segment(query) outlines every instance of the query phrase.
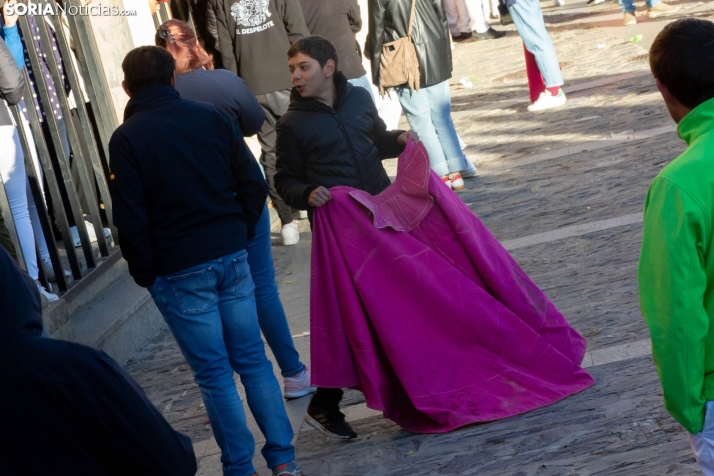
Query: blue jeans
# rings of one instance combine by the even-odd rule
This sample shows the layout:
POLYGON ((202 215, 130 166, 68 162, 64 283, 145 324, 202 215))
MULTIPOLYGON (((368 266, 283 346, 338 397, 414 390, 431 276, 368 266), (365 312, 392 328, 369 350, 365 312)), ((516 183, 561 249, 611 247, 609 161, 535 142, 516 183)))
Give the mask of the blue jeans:
POLYGON ((518 0, 515 5, 509 5, 509 10, 514 24, 527 50, 534 55, 539 69, 544 79, 546 87, 553 87, 560 86, 564 83, 556 53, 549 35, 546 29, 542 12, 538 0, 518 0))
POLYGON ((440 176, 469 169, 473 167, 461 150, 456 130, 451 117, 451 101, 448 80, 416 91, 411 91, 407 88, 396 88, 399 100, 411 128, 419 135, 419 139, 423 142, 430 159, 431 168, 440 176))
MULTIPOLYGON (((623 13, 630 12, 635 12, 636 8, 634 4, 634 0, 619 0, 620 5, 622 9, 623 13)), ((651 8, 660 3, 660 0, 647 0, 646 3, 647 7, 651 8)))
POLYGON ((353 86, 361 87, 367 90, 372 98, 373 102, 375 102, 374 91, 373 93, 372 84, 369 76, 367 74, 361 77, 348 80, 353 86))
POLYGON ((253 436, 247 425, 242 403, 233 378, 234 371, 238 373, 245 388, 248 405, 267 441, 261 451, 270 468, 294 460, 294 449, 291 443, 293 432, 284 406, 280 388, 265 353, 257 317, 252 281, 246 251, 242 250, 175 273, 159 276, 149 290, 155 303, 166 321, 194 375, 195 381, 199 385, 216 440, 222 451, 223 474, 227 476, 247 476, 255 473, 252 463, 255 447, 253 436))
POLYGON ((275 272, 271 246, 270 229, 270 217, 268 208, 266 203, 259 223, 256 228, 256 235, 248 244, 247 250, 250 269, 252 279, 255 284, 255 298, 259 325, 274 355, 281 370, 283 377, 293 376, 301 372, 304 367, 295 348, 284 310, 278 294, 278 289, 275 279, 275 272))

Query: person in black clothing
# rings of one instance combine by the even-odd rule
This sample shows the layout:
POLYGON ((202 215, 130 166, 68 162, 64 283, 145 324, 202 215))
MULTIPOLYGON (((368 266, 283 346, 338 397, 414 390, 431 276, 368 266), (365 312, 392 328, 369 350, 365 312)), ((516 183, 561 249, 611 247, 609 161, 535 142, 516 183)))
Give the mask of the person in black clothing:
POLYGON ((265 122, 258 135, 262 150, 261 160, 270 189, 269 193, 282 224, 281 236, 284 245, 293 245, 299 242, 299 232, 290 207, 281 198, 274 185, 276 170, 275 142, 277 121, 287 111, 291 85, 289 71, 284 61, 284 56, 291 44, 299 38, 309 35, 298 0, 207 0, 207 32, 210 38, 209 48, 219 52, 222 66, 241 77, 265 111, 265 122))
POLYGON ((327 2, 323 0, 300 0, 306 24, 311 35, 321 36, 332 43, 340 60, 340 70, 351 84, 367 89, 374 100, 371 84, 371 80, 362 64, 361 48, 355 37, 362 27, 360 8, 357 0, 333 0, 327 2))
POLYGON ((169 52, 157 46, 145 46, 129 51, 122 64, 124 75, 123 88, 131 98, 126 107, 124 121, 113 134, 109 144, 114 222, 118 231, 121 250, 137 285, 147 287, 186 359, 200 388, 217 443, 221 449, 224 476, 239 476, 256 473, 252 463, 255 446, 233 378, 235 371, 239 374, 246 391, 247 402, 266 439, 262 452, 274 475, 300 476, 301 472, 294 460, 293 433, 270 362, 266 357, 257 317, 253 283, 247 259, 246 246, 253 237, 267 197, 267 185, 239 130, 214 105, 184 100, 175 89, 175 61, 169 52))
POLYGON ((116 362, 102 352, 80 344, 41 337, 42 327, 40 295, 33 281, 4 250, 0 247, 0 307, 2 314, 0 321, 0 405, 7 410, 3 418, 4 431, 0 432, 0 473, 7 475, 31 475, 118 476, 144 474, 172 476, 187 476, 196 474, 197 466, 190 438, 174 430, 137 385, 116 362))
MULTIPOLYGON (((309 36, 294 42, 288 53, 294 87, 291 94, 291 103, 287 113, 283 115, 278 124, 276 187, 287 203, 295 208, 308 210, 308 217, 312 222, 313 210, 326 204, 332 198, 329 188, 337 186, 349 186, 375 195, 386 189, 391 183, 380 160, 398 156, 403 150, 409 138, 416 142, 419 137, 412 131, 388 131, 367 91, 348 83, 344 74, 338 71, 338 57, 333 45, 321 36, 309 36)), ((305 417, 307 423, 331 437, 341 439, 356 438, 356 434, 339 410, 342 393, 340 389, 318 388, 305 417)))

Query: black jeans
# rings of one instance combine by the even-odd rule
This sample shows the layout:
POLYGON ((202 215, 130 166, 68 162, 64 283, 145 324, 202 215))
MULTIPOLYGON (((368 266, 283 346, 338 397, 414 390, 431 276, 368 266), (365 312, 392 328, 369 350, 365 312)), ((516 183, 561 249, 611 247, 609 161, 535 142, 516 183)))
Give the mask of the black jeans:
POLYGON ((265 121, 261 129, 258 133, 258 139, 260 143, 262 151, 260 161, 264 169, 269 188, 269 195, 283 225, 293 222, 292 209, 283 200, 276 191, 275 186, 274 178, 277 172, 276 165, 276 139, 277 135, 276 130, 277 122, 283 114, 287 111, 290 101, 290 90, 281 90, 270 93, 258 95, 256 97, 260 105, 265 112, 265 121))
POLYGON ((320 407, 331 413, 334 412, 339 411, 339 404, 343 397, 343 392, 341 389, 331 388, 325 388, 319 387, 310 404, 312 406, 320 407))

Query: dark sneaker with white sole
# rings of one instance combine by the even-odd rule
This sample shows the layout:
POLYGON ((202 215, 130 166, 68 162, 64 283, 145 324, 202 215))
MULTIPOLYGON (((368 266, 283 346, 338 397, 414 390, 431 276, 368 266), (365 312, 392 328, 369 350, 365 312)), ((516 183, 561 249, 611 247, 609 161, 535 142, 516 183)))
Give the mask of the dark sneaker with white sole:
POLYGON ((339 410, 335 411, 328 411, 322 407, 310 405, 305 416, 306 423, 312 427, 320 431, 328 437, 338 439, 353 439, 357 437, 357 433, 354 430, 345 420, 344 415, 339 410))
POLYGON ((477 41, 482 40, 497 39, 502 37, 506 35, 506 31, 499 31, 492 28, 488 28, 490 29, 483 33, 477 33, 476 31, 472 32, 473 39, 477 41))
POLYGON ((273 468, 272 469, 273 476, 307 476, 302 471, 299 465, 294 461, 292 461, 273 468))

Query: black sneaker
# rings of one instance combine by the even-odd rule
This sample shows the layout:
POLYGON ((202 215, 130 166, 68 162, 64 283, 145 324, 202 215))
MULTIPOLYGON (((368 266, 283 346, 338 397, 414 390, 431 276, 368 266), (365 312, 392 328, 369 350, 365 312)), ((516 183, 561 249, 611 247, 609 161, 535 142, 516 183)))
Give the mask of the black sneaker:
POLYGON ((455 43, 467 42, 471 42, 475 40, 472 36, 472 33, 461 33, 460 35, 456 36, 455 37, 452 33, 452 38, 455 43))
POLYGON ((492 28, 488 28, 490 29, 483 33, 478 33, 474 31, 472 34, 474 40, 482 40, 497 39, 502 37, 507 33, 504 31, 499 31, 492 28))
POLYGON ((357 435, 353 428, 345 421, 344 415, 339 410, 335 412, 330 412, 321 407, 310 405, 305 416, 305 421, 311 426, 329 437, 337 439, 355 439, 357 435))

